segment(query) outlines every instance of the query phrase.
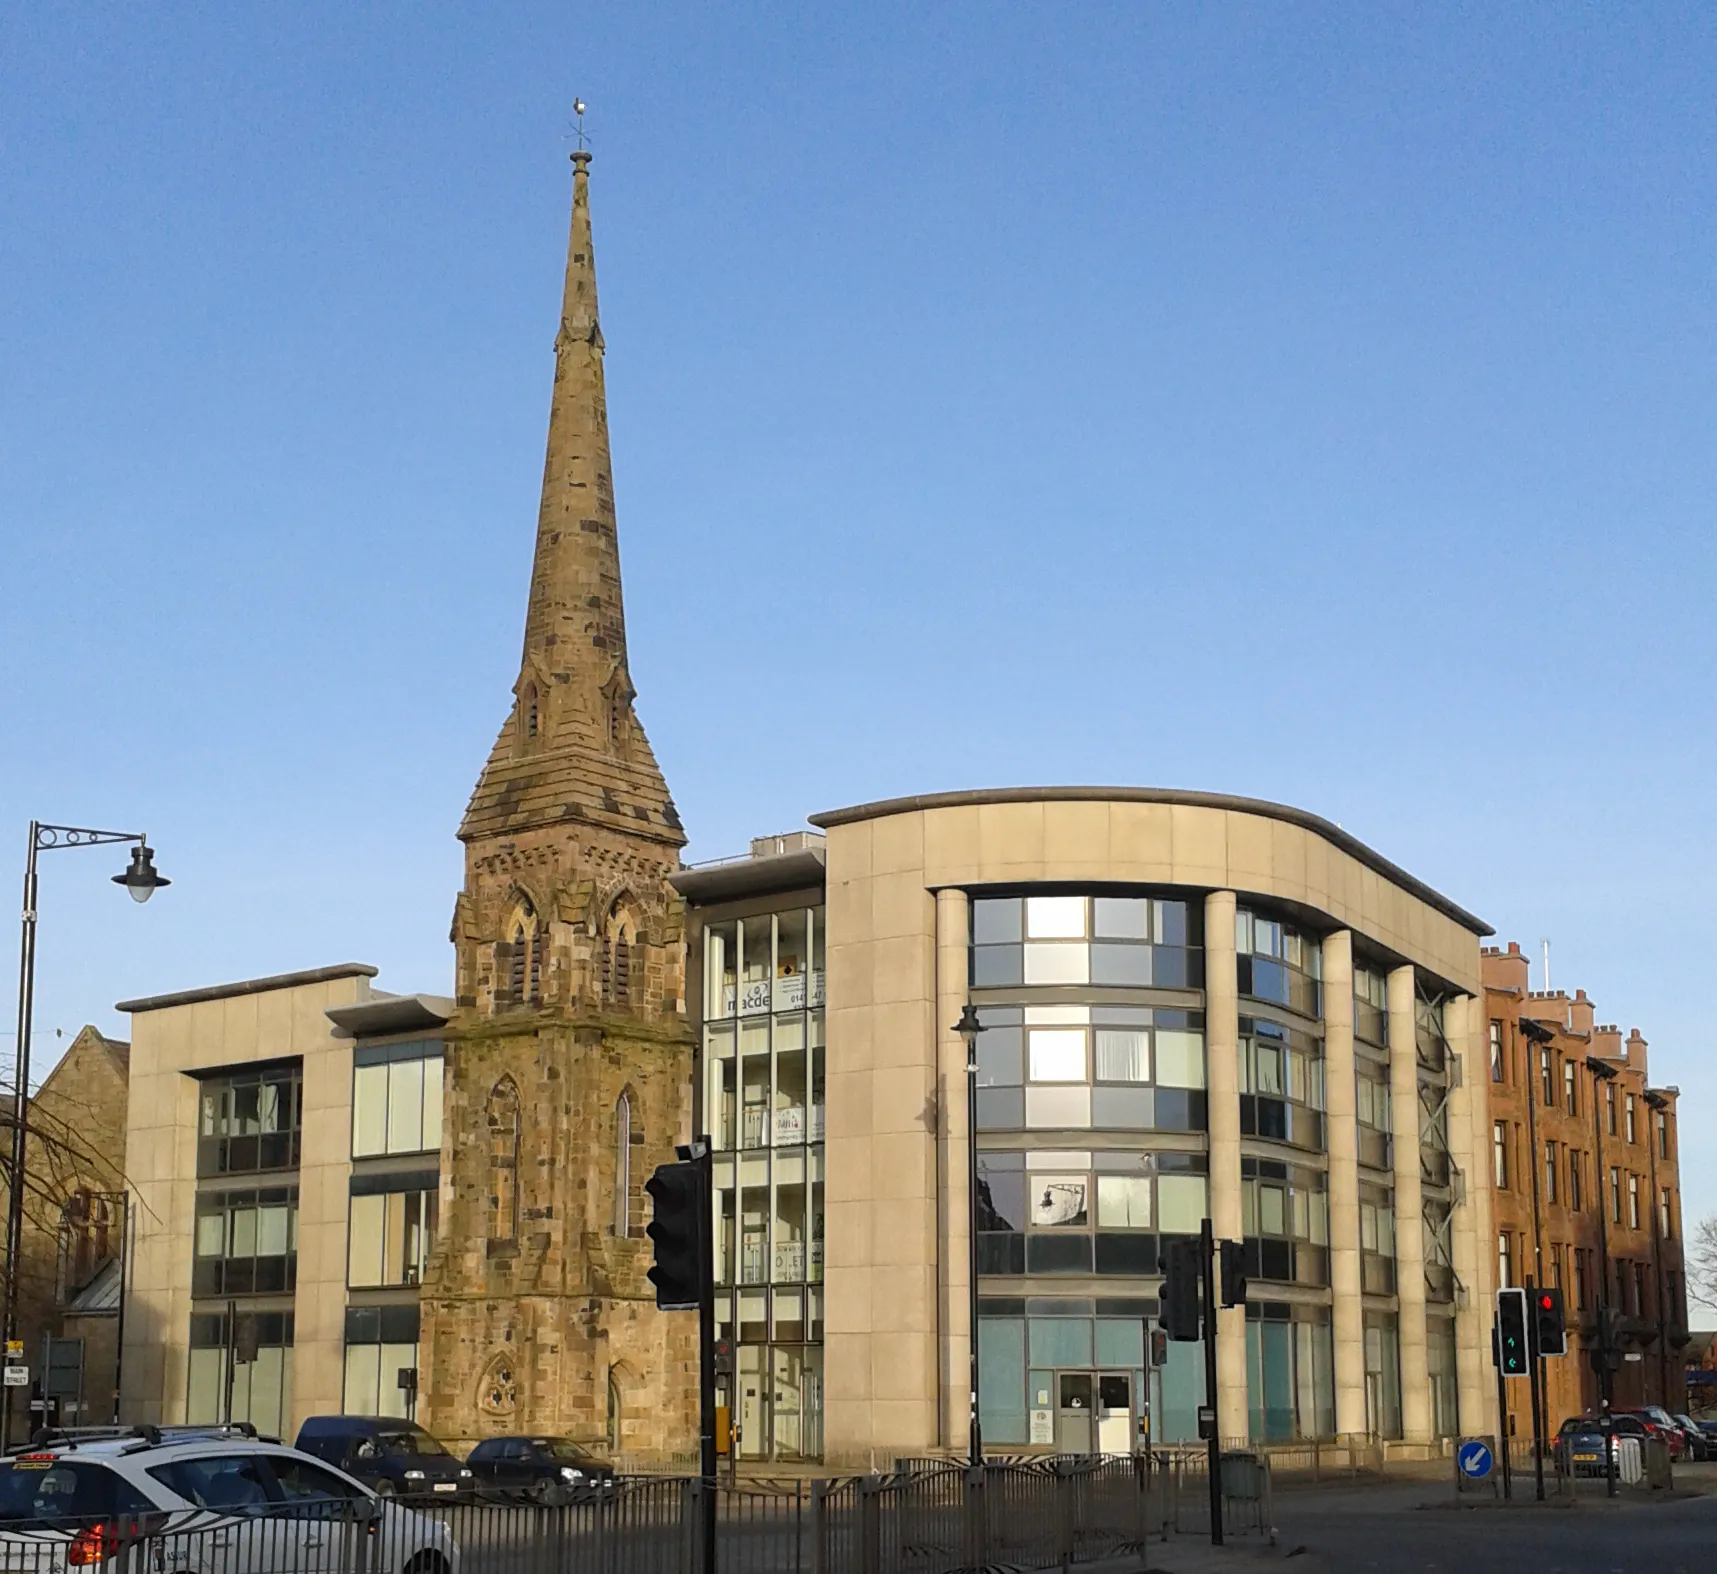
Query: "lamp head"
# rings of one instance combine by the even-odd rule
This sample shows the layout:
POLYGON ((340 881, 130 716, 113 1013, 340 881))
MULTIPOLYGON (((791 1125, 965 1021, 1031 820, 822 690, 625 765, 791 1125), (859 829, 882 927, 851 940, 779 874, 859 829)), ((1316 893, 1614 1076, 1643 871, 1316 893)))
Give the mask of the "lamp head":
POLYGON ((152 850, 146 842, 140 842, 133 850, 131 862, 125 873, 112 877, 113 882, 124 886, 135 902, 145 903, 156 889, 170 885, 170 880, 160 875, 154 867, 152 850))
POLYGON ((954 1026, 953 1030, 961 1036, 970 1048, 978 1034, 984 1030, 974 1005, 968 1000, 963 1007, 961 1018, 954 1026))

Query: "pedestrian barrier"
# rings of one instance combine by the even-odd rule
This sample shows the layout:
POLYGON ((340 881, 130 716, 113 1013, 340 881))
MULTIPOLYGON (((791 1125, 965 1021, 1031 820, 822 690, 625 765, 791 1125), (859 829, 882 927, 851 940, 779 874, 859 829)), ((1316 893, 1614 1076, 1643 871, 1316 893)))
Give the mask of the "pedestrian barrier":
MULTIPOLYGON (((622 1477, 545 1504, 487 1495, 459 1502, 431 1499, 309 1500, 260 1512, 219 1510, 0 1528, 0 1567, 21 1574, 61 1574, 85 1566, 104 1574, 162 1574, 179 1569, 234 1574, 454 1574, 573 1574, 687 1574, 700 1568, 704 1482, 694 1477, 622 1477)), ((890 1473, 811 1480, 745 1480, 715 1486, 717 1574, 939 1574, 958 1568, 1060 1569, 1138 1553, 1173 1530, 1209 1532, 1208 1478, 1201 1453, 1166 1451, 1128 1456, 1057 1456, 969 1466, 943 1461, 903 1461, 890 1473)), ((1235 1535, 1269 1529, 1270 1465, 1254 1453, 1225 1454, 1221 1476, 1224 1528, 1235 1535)))

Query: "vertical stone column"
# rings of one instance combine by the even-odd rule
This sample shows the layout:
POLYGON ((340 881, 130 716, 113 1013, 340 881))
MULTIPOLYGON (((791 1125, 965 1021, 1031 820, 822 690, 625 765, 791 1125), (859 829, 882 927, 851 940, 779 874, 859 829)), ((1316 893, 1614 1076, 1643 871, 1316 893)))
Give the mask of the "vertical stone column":
POLYGON ((1322 945, 1325 1082, 1325 1140, 1328 1159, 1329 1246, 1335 1393, 1335 1430, 1340 1435, 1363 1434, 1367 1430, 1359 1216, 1354 1033, 1353 956, 1351 932, 1343 930, 1326 937, 1322 945))
MULTIPOLYGON (((1243 1239, 1239 1095, 1237 961, 1235 943, 1236 895, 1230 891, 1215 891, 1206 896, 1204 918, 1210 1214, 1217 1239, 1243 1239)), ((1249 1433, 1245 1309, 1239 1306, 1218 1313, 1218 1427, 1223 1440, 1245 1438, 1249 1433)))
POLYGON ((1426 1314, 1415 1005, 1416 991, 1414 968, 1410 964, 1390 971, 1387 981, 1388 1031, 1390 1048, 1397 1287, 1403 1438, 1409 1442, 1429 1442, 1431 1433, 1426 1314))
POLYGON ((1489 1157, 1488 1146, 1480 1146, 1478 1134, 1488 1126, 1489 1071, 1480 1046, 1481 1010, 1473 996, 1455 995, 1444 1002, 1444 1029, 1450 1052, 1460 1067, 1458 1080, 1452 1075, 1448 1110, 1451 1159, 1462 1176, 1462 1189, 1451 1215, 1451 1235, 1454 1269, 1464 1294, 1456 1303, 1457 1382, 1459 1422, 1462 1431, 1484 1431, 1481 1420, 1494 1410, 1494 1385, 1484 1349, 1488 1341, 1490 1296, 1485 1268, 1490 1256, 1483 1243, 1489 1238, 1487 1218, 1490 1177, 1482 1162, 1489 1157))
POLYGON ((944 889, 936 892, 935 1024, 939 1194, 941 1201, 938 1234, 938 1429, 941 1446, 964 1449, 969 1431, 970 1276, 967 1095, 964 1041, 954 1029, 968 997, 968 896, 962 889, 944 889))

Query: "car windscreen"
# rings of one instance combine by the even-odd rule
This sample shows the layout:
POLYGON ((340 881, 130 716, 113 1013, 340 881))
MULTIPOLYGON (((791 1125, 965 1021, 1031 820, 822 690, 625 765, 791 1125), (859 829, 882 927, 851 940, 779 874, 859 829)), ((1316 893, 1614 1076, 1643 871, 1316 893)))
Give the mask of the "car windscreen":
POLYGON ((395 1456, 445 1457, 448 1451, 435 1439, 426 1432, 414 1429, 378 1432, 378 1441, 383 1450, 395 1456))
POLYGON ((570 1464, 593 1464, 597 1462, 591 1455, 572 1441, 565 1439, 537 1439, 536 1445, 546 1451, 555 1461, 570 1464))
POLYGON ((88 1460, 16 1458, 0 1462, 0 1523, 7 1526, 60 1524, 148 1513, 155 1506, 108 1467, 88 1460))

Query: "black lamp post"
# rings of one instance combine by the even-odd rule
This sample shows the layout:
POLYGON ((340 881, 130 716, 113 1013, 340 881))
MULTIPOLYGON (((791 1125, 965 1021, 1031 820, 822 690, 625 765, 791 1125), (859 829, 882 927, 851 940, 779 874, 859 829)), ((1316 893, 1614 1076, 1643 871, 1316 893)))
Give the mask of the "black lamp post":
POLYGON ((1654 1297, 1657 1308, 1657 1330, 1660 1403, 1667 1411, 1670 1404, 1668 1366, 1669 1327, 1666 1288, 1662 1262, 1662 1202, 1657 1180, 1657 1154, 1656 1121, 1664 1118, 1668 1100, 1654 1089, 1645 1089, 1644 1099, 1655 1118, 1649 1121, 1647 1135, 1650 1176, 1654 1285, 1654 1297))
MULTIPOLYGON (((64 848, 121 843, 134 844, 130 866, 112 881, 125 887, 135 901, 144 903, 156 890, 171 883, 155 870, 147 836, 30 822, 23 896, 11 1158, 5 1241, 6 1257, 3 1322, 7 1365, 13 1364, 16 1343, 24 1209, 31 1041, 37 920, 38 858, 41 852, 64 848)), ((0 1447, 9 1444, 13 1387, 0 1388, 0 1447)))
MULTIPOLYGON (((1526 1082, 1533 1235, 1533 1273, 1527 1278, 1528 1289, 1545 1284, 1539 1168, 1540 1162, 1536 1113, 1539 1097, 1547 1090, 1542 1086, 1549 1046, 1554 1040, 1554 1031, 1535 1020, 1521 1016, 1518 1026, 1534 1050, 1537 1063, 1526 1082)), ((1530 1396, 1534 1446, 1535 1489, 1538 1501, 1544 1500, 1543 1457, 1547 1431, 1548 1375, 1542 1355, 1537 1352, 1535 1338, 1531 1342, 1530 1396)), ((1547 1091, 1553 1097, 1556 1089, 1552 1080, 1547 1091)))
POLYGON ((1615 1200, 1608 1185, 1604 1157, 1600 1085, 1612 1084, 1618 1076, 1617 1068, 1598 1056, 1587 1055, 1586 1064, 1593 1077, 1592 1098, 1597 1173, 1595 1177, 1600 1225, 1600 1272, 1597 1312, 1599 1335, 1600 1396, 1604 1422, 1607 1494, 1616 1495, 1612 1417, 1613 1391, 1613 1362, 1616 1356, 1616 1340, 1609 1308, 1610 1278, 1607 1233, 1608 1212, 1615 1200))
POLYGON ((978 1068, 977 1035, 984 1030, 973 1004, 968 1000, 954 1029, 964 1040, 966 1049, 967 1107, 969 1332, 969 1464, 980 1466, 983 1460, 979 1407, 978 1218, 977 1192, 978 1178, 976 1138, 978 1068))

